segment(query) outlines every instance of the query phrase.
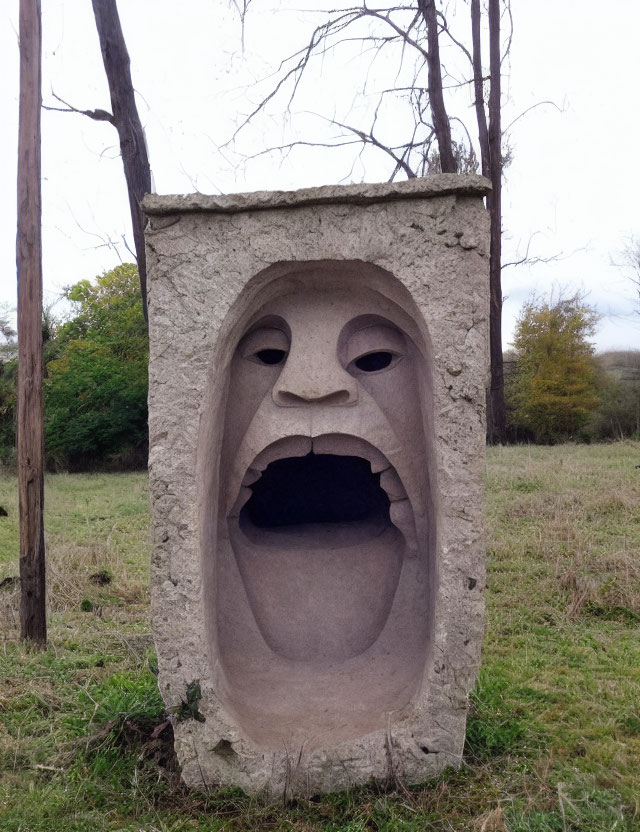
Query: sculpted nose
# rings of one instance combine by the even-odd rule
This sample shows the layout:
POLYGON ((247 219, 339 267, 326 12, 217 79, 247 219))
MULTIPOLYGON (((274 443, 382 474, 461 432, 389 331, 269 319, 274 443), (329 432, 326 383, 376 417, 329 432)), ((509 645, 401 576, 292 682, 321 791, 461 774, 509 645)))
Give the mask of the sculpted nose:
POLYGON ((290 353, 273 391, 274 402, 280 406, 301 406, 311 404, 330 406, 351 405, 357 402, 358 394, 355 380, 339 363, 337 358, 310 354, 296 356, 290 353))
POLYGON ((305 404, 315 403, 326 405, 346 405, 354 402, 348 390, 344 389, 334 391, 325 395, 318 394, 312 391, 306 391, 298 393, 282 390, 278 390, 274 398, 276 403, 283 406, 301 406, 305 404))

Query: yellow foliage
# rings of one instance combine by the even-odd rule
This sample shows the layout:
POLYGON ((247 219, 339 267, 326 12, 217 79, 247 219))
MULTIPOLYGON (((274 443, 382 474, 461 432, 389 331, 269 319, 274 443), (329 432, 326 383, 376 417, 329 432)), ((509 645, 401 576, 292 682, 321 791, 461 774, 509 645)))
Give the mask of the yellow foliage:
POLYGON ((576 435, 585 423, 589 415, 599 405, 597 368, 593 358, 594 349, 587 339, 593 335, 598 318, 597 312, 584 303, 581 294, 576 294, 569 298, 561 298, 556 301, 533 298, 524 305, 517 322, 514 345, 517 356, 516 368, 507 390, 507 396, 511 411, 511 420, 514 425, 532 431, 538 440, 551 441, 576 435))

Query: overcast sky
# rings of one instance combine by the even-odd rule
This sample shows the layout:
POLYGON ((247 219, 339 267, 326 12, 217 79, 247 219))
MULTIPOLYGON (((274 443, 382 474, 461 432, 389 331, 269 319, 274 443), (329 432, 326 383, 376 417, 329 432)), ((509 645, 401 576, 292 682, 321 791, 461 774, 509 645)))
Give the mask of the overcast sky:
MULTIPOLYGON (((550 100, 517 121, 508 135, 514 158, 506 173, 504 199, 505 261, 521 257, 530 241, 529 255, 562 259, 504 270, 504 338, 509 342, 518 310, 532 291, 584 290, 603 316, 596 339, 597 349, 640 348, 640 310, 630 282, 613 262, 631 234, 640 235, 640 167, 636 159, 640 128, 637 86, 640 75, 640 4, 635 0, 609 0, 606 6, 593 0, 513 0, 514 37, 509 63, 505 67, 504 126, 533 104, 550 100)), ((223 193, 388 179, 389 164, 384 154, 370 153, 360 159, 351 148, 336 150, 317 148, 243 162, 242 156, 294 139, 335 135, 316 114, 348 115, 354 123, 367 107, 354 96, 361 83, 364 57, 337 50, 310 74, 290 117, 285 112, 285 101, 275 101, 267 114, 234 145, 219 149, 268 87, 258 84, 284 57, 305 42, 324 2, 297 0, 295 13, 270 0, 253 0, 246 23, 244 53, 238 16, 227 0, 119 0, 120 15, 131 58, 133 79, 148 143, 156 190, 160 193, 223 193)), ((125 186, 114 127, 78 115, 44 111, 43 116, 43 215, 45 296, 51 303, 65 285, 96 275, 131 257, 122 242, 132 244, 125 186)), ((89 0, 48 0, 43 5, 43 103, 56 107, 52 92, 81 109, 109 108, 109 97, 89 0)), ((4 127, 0 136, 0 211, 2 216, 0 301, 15 307, 15 196, 18 88, 17 0, 5 0, 0 19, 1 105, 4 127)), ((396 64, 381 60, 369 84, 393 84, 396 64)), ((473 126, 472 101, 467 94, 456 110, 473 126)), ((402 131, 403 115, 390 113, 386 131, 402 131)))

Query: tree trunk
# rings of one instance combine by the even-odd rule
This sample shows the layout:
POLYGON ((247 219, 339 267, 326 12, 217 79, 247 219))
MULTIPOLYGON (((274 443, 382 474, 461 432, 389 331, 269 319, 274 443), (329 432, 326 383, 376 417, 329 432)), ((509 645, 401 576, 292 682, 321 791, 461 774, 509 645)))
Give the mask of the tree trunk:
POLYGON ((500 42, 500 0, 489 0, 488 9, 490 56, 490 82, 488 138, 489 148, 489 165, 492 188, 487 200, 490 217, 490 352, 491 376, 488 400, 488 421, 487 436, 491 443, 504 442, 506 438, 506 414, 502 346, 501 231, 501 198, 502 176, 501 137, 501 65, 500 42))
POLYGON ((40 112, 41 108, 41 21, 40 0, 20 0, 20 96, 19 103, 17 241, 16 250, 18 293, 18 428, 17 433, 21 601, 20 611, 21 637, 45 646, 47 637, 46 618, 45 558, 43 511, 44 501, 44 476, 42 330, 41 182, 40 112))
POLYGON ((101 52, 109 86, 114 123, 118 132, 128 192, 141 291, 144 319, 148 322, 146 279, 146 259, 144 243, 144 218, 141 207, 142 196, 151 191, 151 175, 143 129, 138 115, 130 69, 130 60, 119 19, 116 0, 92 0, 93 9, 100 42, 101 52))
POLYGON ((442 173, 457 173, 457 167, 453 152, 450 125, 444 102, 439 49, 435 0, 418 0, 419 9, 425 21, 427 32, 428 95, 433 117, 433 123, 439 150, 441 169, 442 173))
POLYGON ((472 48, 473 72, 476 117, 478 128, 478 136, 481 155, 481 167, 482 175, 491 178, 491 173, 489 159, 489 140, 484 98, 484 85, 481 46, 481 15, 480 0, 471 0, 472 48))

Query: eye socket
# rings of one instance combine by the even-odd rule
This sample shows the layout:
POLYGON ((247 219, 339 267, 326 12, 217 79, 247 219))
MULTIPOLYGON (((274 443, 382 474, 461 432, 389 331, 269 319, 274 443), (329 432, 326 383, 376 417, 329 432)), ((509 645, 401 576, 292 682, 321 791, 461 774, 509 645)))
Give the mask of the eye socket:
POLYGON ((242 358, 262 366, 278 366, 285 361, 289 351, 289 339, 284 331, 269 326, 263 326, 253 330, 244 337, 239 346, 239 352, 242 358))
POLYGON ((263 349, 255 353, 253 357, 258 360, 259 363, 270 366, 280 364, 285 358, 287 354, 285 350, 269 348, 263 349))
POLYGON ((358 358, 353 362, 356 368, 364 372, 374 372, 390 366, 394 358, 393 352, 385 351, 376 351, 364 355, 358 358))
POLYGON ((407 348, 403 334, 394 326, 383 323, 373 322, 349 334, 344 349, 344 356, 343 360, 348 372, 355 375, 381 372, 392 368, 405 356, 407 348))

